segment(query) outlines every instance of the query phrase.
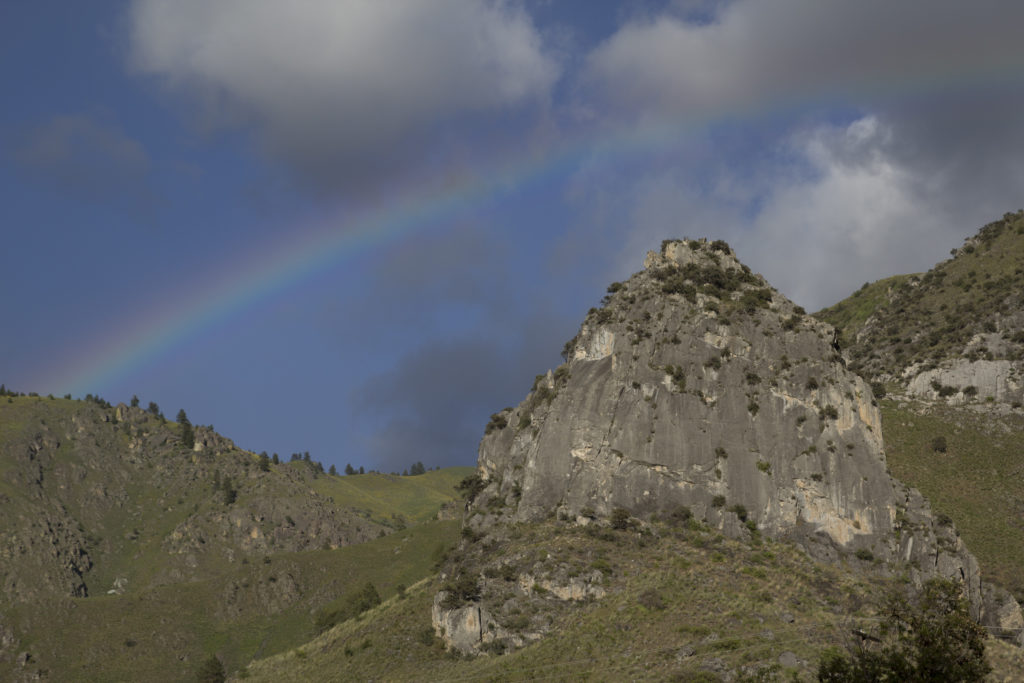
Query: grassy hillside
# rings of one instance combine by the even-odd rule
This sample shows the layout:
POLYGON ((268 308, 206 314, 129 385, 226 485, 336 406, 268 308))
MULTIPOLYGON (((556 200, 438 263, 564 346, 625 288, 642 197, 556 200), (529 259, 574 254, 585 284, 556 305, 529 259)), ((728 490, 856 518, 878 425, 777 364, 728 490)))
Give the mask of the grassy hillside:
POLYGON ((395 595, 398 585, 412 585, 431 573, 438 555, 458 538, 457 522, 431 522, 363 544, 332 550, 269 555, 259 561, 242 563, 224 574, 185 584, 171 584, 136 593, 79 598, 55 605, 37 605, 12 611, 9 617, 35 635, 22 644, 40 662, 45 662, 55 680, 98 681, 123 680, 171 681, 192 679, 200 663, 211 654, 218 654, 229 668, 237 668, 256 656, 266 656, 299 645, 315 635, 314 614, 370 581, 384 598, 395 595))
POLYGON ((897 275, 870 283, 866 283, 851 296, 813 315, 830 323, 840 331, 842 340, 848 345, 854 342, 859 332, 871 316, 891 303, 898 293, 904 291, 904 285, 912 278, 919 278, 921 275, 897 275))
POLYGON ((252 663, 245 672, 249 680, 286 681, 328 680, 330 671, 339 679, 362 680, 377 677, 387 680, 663 680, 714 670, 778 668, 778 657, 788 651, 787 662, 813 662, 818 646, 838 639, 835 610, 870 615, 860 595, 874 591, 873 582, 848 576, 836 567, 815 564, 790 545, 770 543, 747 547, 697 525, 687 530, 661 527, 649 535, 628 531, 592 534, 583 529, 550 523, 520 527, 508 544, 486 551, 492 557, 528 556, 554 569, 559 564, 602 567, 607 597, 578 603, 564 602, 538 589, 528 598, 514 583, 508 586, 509 600, 516 600, 522 613, 544 614, 550 633, 539 642, 507 655, 463 659, 444 653, 430 625, 431 600, 441 584, 435 580, 419 584, 405 599, 390 601, 362 619, 343 624, 298 650, 252 663))
POLYGON ((199 451, 183 447, 180 426, 137 408, 46 397, 0 396, 0 670, 13 668, 19 652, 31 653, 30 670, 46 670, 59 679, 130 680, 129 671, 146 671, 146 680, 181 680, 183 670, 214 650, 231 662, 291 646, 311 637, 315 613, 371 579, 385 595, 428 575, 441 549, 456 539, 457 523, 432 521, 441 507, 458 499, 454 485, 472 469, 434 471, 414 477, 328 476, 312 462, 269 464, 205 427, 194 428, 199 451))
POLYGON ((861 373, 874 378, 897 376, 907 366, 917 363, 927 366, 949 358, 965 357, 971 359, 1024 359, 1024 213, 1015 213, 989 224, 953 253, 953 258, 937 264, 929 273, 885 279, 867 286, 841 302, 815 315, 843 330, 850 355, 861 373))
MULTIPOLYGON (((501 680, 687 681, 748 680, 811 680, 822 648, 845 643, 852 627, 875 628, 879 622, 874 600, 903 582, 874 572, 870 561, 853 567, 817 563, 791 544, 757 540, 751 544, 732 541, 696 523, 684 528, 655 524, 645 533, 580 528, 550 523, 518 527, 507 545, 485 550, 489 557, 522 557, 526 554, 553 571, 560 565, 601 566, 606 597, 576 603, 563 602, 543 590, 508 584, 509 604, 522 615, 541 615, 547 622, 547 635, 536 643, 507 654, 464 659, 444 652, 430 625, 432 598, 443 583, 429 579, 409 590, 403 599, 391 599, 361 618, 346 622, 299 648, 253 662, 234 679, 279 682, 321 680, 501 680)), ((1016 650, 994 646, 992 658, 1003 673, 1024 663, 1016 650)))
POLYGON ((977 556, 985 577, 1010 591, 1024 604, 1024 424, 1024 416, 1017 412, 999 416, 969 409, 915 402, 881 402, 884 436, 890 470, 898 479, 919 489, 931 503, 934 511, 953 520, 968 548, 977 556))
POLYGON ((343 502, 346 506, 368 512, 374 519, 390 526, 400 522, 417 523, 433 519, 442 506, 452 501, 456 485, 464 478, 476 470, 471 467, 453 467, 440 470, 433 470, 417 476, 400 476, 374 473, 339 477, 320 477, 310 485, 318 494, 343 502))
MULTIPOLYGON (((987 225, 926 274, 899 276, 868 284, 845 300, 816 314, 841 330, 853 365, 867 379, 887 384, 889 391, 900 393, 904 370, 914 365, 921 371, 951 360, 1024 360, 1024 212, 1017 212, 987 225)), ((1019 457, 1024 450, 1024 416, 1017 401, 1001 406, 979 399, 973 405, 959 406, 910 400, 882 401, 884 437, 890 469, 897 478, 920 489, 937 512, 952 519, 989 578, 1024 600, 1024 480, 1019 457)))

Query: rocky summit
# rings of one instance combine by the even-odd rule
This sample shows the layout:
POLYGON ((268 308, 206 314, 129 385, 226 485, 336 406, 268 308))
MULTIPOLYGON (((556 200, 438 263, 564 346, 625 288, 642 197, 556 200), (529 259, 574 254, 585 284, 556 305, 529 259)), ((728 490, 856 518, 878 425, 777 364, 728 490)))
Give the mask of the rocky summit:
MULTIPOLYGON (((888 475, 879 412, 869 385, 848 368, 834 327, 809 316, 741 262, 724 241, 670 240, 646 256, 644 270, 610 286, 600 308, 589 311, 578 333, 563 349, 564 365, 537 378, 524 402, 493 415, 479 448, 479 477, 467 524, 476 533, 486 533, 509 522, 536 522, 553 517, 585 525, 627 514, 636 518, 684 512, 736 539, 756 534, 793 541, 816 558, 862 565, 867 569, 906 571, 918 582, 934 574, 963 580, 977 617, 995 628, 1024 626, 1019 607, 1007 593, 982 585, 978 564, 947 519, 938 524, 923 496, 888 475)), ((435 626, 461 614, 435 608, 435 626)), ((459 649, 470 650, 476 645, 462 634, 459 649)))

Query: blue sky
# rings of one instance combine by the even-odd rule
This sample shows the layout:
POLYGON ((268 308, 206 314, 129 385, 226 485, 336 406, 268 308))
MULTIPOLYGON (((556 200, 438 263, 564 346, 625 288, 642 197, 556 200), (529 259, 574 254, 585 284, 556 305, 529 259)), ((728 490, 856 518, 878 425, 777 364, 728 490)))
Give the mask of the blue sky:
POLYGON ((0 382, 20 391, 156 401, 169 417, 184 407, 193 422, 212 425, 245 448, 391 471, 421 460, 426 466, 472 464, 488 415, 523 398, 535 375, 559 364, 559 351, 610 281, 626 278, 665 237, 726 238, 744 260, 796 302, 812 310, 834 303, 870 279, 928 269, 983 224, 1024 205, 1024 52, 1017 35, 1024 9, 1012 3, 939 1, 834 3, 781 0, 588 2, 465 0, 399 1, 148 0, 74 3, 39 0, 0 4, 0 269, 0 382))

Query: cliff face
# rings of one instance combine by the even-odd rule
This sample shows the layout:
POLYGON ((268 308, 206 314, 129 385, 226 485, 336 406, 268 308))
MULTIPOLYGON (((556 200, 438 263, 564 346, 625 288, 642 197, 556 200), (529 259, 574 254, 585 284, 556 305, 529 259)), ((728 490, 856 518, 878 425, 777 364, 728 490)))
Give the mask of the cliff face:
POLYGON ((818 558, 848 557, 851 562, 900 562, 919 577, 936 574, 961 577, 979 614, 985 611, 977 563, 951 527, 934 523, 926 500, 887 475, 879 412, 868 384, 845 367, 830 326, 811 318, 738 261, 724 242, 670 241, 646 257, 645 270, 610 287, 603 308, 590 310, 577 336, 565 346, 566 364, 536 380, 533 390, 519 406, 494 415, 480 446, 478 466, 485 487, 475 498, 470 526, 484 529, 500 521, 537 521, 553 515, 582 522, 623 509, 638 517, 686 508, 733 538, 757 532, 794 540, 818 558))

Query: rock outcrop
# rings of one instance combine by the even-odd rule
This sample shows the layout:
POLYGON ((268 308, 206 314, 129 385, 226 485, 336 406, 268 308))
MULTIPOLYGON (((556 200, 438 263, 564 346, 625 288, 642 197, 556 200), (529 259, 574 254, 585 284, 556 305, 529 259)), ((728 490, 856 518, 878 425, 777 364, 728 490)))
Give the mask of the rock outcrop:
POLYGON ((757 532, 795 541, 818 558, 847 558, 850 562, 902 564, 919 580, 936 574, 961 579, 978 615, 995 625, 1020 618, 1020 610, 1007 595, 985 600, 977 564, 952 527, 936 523, 924 498, 887 474, 879 411, 867 383, 847 368, 831 326, 810 317, 737 260, 725 242, 668 241, 645 258, 645 270, 611 286, 601 309, 592 309, 563 353, 567 363, 539 378, 523 403, 493 416, 481 444, 478 463, 482 486, 471 508, 469 527, 480 531, 500 523, 609 516, 619 507, 638 517, 682 508, 734 538, 757 532))
POLYGON ((1024 363, 1007 360, 969 360, 964 357, 944 361, 937 367, 926 369, 914 364, 903 371, 902 377, 906 382, 906 391, 908 395, 932 400, 945 399, 951 404, 964 404, 979 400, 1020 406, 1024 398, 1024 363))

